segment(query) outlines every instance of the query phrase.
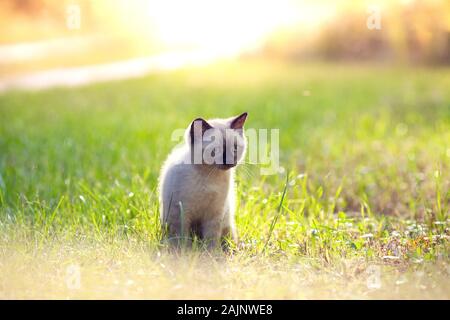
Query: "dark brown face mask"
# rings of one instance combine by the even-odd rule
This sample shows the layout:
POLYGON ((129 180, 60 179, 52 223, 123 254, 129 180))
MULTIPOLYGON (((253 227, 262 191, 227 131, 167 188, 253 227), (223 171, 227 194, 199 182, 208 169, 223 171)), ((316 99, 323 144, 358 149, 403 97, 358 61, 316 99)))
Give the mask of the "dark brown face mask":
MULTIPOLYGON (((225 136, 223 139, 221 154, 215 154, 216 150, 211 151, 211 157, 214 158, 214 162, 206 163, 203 157, 204 149, 199 147, 197 143, 203 143, 204 134, 209 130, 213 129, 215 127, 202 118, 197 118, 192 123, 190 127, 191 159, 193 164, 201 164, 215 166, 222 170, 228 170, 238 165, 238 150, 237 143, 235 139, 231 142, 225 136), (201 149, 202 154, 196 158, 194 154, 196 152, 200 152, 201 149), (227 141, 229 143, 233 143, 232 148, 227 148, 227 141)), ((243 126, 247 117, 247 113, 246 112, 232 119, 228 130, 232 130, 234 132, 239 132, 240 136, 243 136, 243 126)))

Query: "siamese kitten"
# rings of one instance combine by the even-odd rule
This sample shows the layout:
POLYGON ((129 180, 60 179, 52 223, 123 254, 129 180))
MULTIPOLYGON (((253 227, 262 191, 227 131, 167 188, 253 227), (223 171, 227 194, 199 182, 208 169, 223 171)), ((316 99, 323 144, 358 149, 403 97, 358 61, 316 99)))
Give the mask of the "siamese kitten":
POLYGON ((191 238, 194 234, 207 241, 210 248, 215 246, 227 236, 237 242, 237 236, 234 219, 235 203, 234 171, 239 162, 243 159, 246 147, 246 139, 242 130, 248 113, 244 113, 238 116, 226 119, 215 119, 207 121, 201 118, 197 118, 190 124, 185 133, 185 141, 183 145, 174 149, 168 157, 163 167, 159 180, 159 186, 161 223, 168 228, 168 235, 171 242, 178 243, 183 239, 191 238))

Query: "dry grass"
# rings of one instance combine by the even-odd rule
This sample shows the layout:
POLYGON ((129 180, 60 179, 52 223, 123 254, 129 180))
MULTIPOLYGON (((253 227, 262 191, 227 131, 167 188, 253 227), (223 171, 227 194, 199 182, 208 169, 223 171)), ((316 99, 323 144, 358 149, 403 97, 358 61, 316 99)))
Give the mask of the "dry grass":
POLYGON ((108 246, 100 246, 96 244, 71 246, 54 243, 43 250, 28 250, 25 246, 6 249, 1 251, 0 299, 120 299, 124 298, 141 299, 406 299, 450 299, 450 288, 448 278, 448 265, 442 261, 432 265, 422 265, 404 272, 404 266, 375 263, 369 263, 360 259, 343 260, 324 268, 317 268, 308 258, 293 260, 289 258, 268 259, 264 257, 253 257, 243 254, 228 256, 219 253, 195 252, 178 253, 156 252, 128 243, 118 243, 108 246), (73 271, 74 266, 80 270, 79 287, 73 271))

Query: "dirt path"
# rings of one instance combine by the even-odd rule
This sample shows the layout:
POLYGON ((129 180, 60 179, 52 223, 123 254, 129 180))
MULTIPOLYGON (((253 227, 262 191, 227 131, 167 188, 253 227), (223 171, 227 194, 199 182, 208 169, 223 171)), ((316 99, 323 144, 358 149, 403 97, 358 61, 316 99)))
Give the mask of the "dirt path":
MULTIPOLYGON (((149 73, 171 70, 192 66, 204 65, 221 58, 229 58, 235 56, 237 53, 221 53, 197 50, 198 51, 189 51, 169 52, 141 58, 136 58, 109 63, 90 65, 80 67, 60 68, 17 75, 13 75, 0 78, 0 92, 4 92, 12 89, 31 90, 36 90, 59 86, 78 86, 96 82, 112 80, 117 80, 142 76, 149 73)), ((65 41, 60 40, 46 43, 24 44, 20 44, 4 46, 0 46, 0 59, 5 63, 26 60, 33 61, 34 57, 53 56, 60 51, 68 50, 72 47, 80 46, 83 40, 78 39, 65 41)), ((92 39, 87 39, 88 43, 92 43, 92 39)))
POLYGON ((150 57, 133 59, 112 63, 80 67, 56 69, 15 76, 0 80, 0 93, 12 89, 28 89, 30 90, 43 89, 56 86, 77 86, 102 81, 123 79, 142 76, 151 72, 171 70, 192 66, 204 65, 217 59, 216 55, 205 52, 175 52, 171 53, 165 53, 150 57))

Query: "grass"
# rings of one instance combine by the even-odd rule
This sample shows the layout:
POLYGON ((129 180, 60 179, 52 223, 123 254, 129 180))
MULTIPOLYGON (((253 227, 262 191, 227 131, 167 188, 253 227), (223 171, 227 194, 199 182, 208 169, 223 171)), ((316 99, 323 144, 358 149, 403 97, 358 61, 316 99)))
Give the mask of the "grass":
POLYGON ((311 64, 307 66, 258 62, 230 62, 204 68, 151 75, 142 79, 105 83, 70 89, 59 88, 38 92, 11 91, 0 96, 0 298, 319 298, 450 298, 449 276, 450 134, 450 69, 311 64), (289 173, 262 177, 256 165, 244 165, 237 169, 237 227, 241 242, 232 255, 197 250, 171 253, 161 241, 156 185, 160 166, 175 142, 170 141, 172 130, 185 127, 197 116, 211 117, 230 116, 243 111, 249 111, 248 128, 280 128, 280 163, 289 173), (75 288, 69 285, 71 265, 80 269, 81 285, 75 288))

